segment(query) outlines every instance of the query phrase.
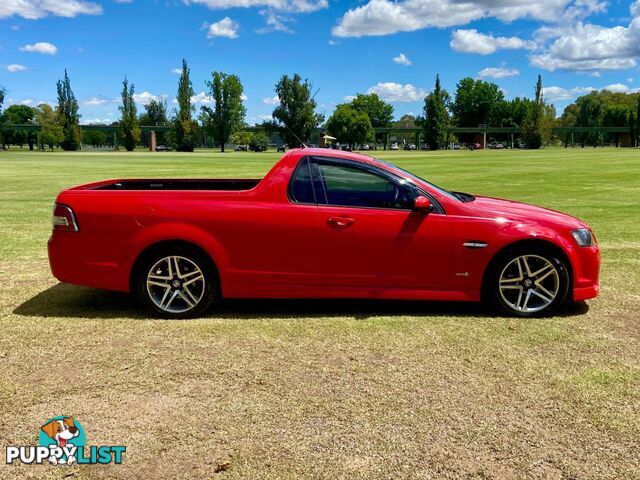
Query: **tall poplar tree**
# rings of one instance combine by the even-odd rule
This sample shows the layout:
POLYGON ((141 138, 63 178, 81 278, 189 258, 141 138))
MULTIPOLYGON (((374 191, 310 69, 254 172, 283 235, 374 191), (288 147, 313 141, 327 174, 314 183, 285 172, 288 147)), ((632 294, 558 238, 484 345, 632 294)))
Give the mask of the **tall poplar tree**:
POLYGON ((429 150, 436 150, 446 146, 447 136, 446 128, 449 126, 449 116, 447 108, 449 101, 449 94, 441 88, 439 76, 437 74, 434 89, 425 99, 424 111, 425 115, 424 127, 425 131, 425 139, 429 146, 429 150))
POLYGON ((550 136, 551 132, 551 127, 548 116, 550 116, 544 101, 543 94, 543 89, 541 75, 538 75, 535 92, 535 101, 531 103, 522 127, 523 136, 528 148, 535 149, 539 149, 550 136))
POLYGON ((57 81, 57 97, 58 103, 56 111, 63 130, 63 139, 60 144, 64 151, 73 151, 78 149, 80 145, 80 134, 79 119, 80 119, 78 103, 71 88, 70 79, 65 68, 64 79, 57 81))
POLYGON ((132 151, 140 139, 140 130, 138 122, 136 105, 133 97, 135 88, 133 82, 130 86, 126 77, 123 82, 123 88, 121 94, 122 100, 122 104, 119 108, 121 114, 121 118, 119 124, 119 133, 123 143, 127 151, 132 151))
POLYGON ((178 85, 177 99, 178 105, 178 110, 177 115, 174 121, 173 131, 175 147, 177 151, 191 152, 194 150, 196 129, 196 125, 192 118, 192 115, 195 109, 191 102, 194 92, 190 78, 190 69, 188 68, 186 60, 182 60, 182 70, 178 85))

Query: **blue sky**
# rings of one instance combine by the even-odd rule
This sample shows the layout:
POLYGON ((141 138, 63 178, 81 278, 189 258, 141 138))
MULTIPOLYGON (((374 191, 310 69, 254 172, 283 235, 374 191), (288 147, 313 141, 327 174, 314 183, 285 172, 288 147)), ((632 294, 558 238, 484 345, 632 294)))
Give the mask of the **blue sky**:
POLYGON ((207 102, 205 81, 214 69, 239 75, 245 88, 248 123, 268 118, 273 109, 273 87, 282 74, 298 73, 312 81, 321 113, 330 114, 336 104, 357 93, 375 91, 394 105, 396 118, 405 113, 421 114, 424 96, 432 87, 436 73, 440 74, 444 87, 453 92, 458 79, 469 76, 495 81, 509 97, 532 94, 537 74, 542 74, 547 99, 561 110, 566 104, 593 88, 632 92, 640 87, 640 1, 554 0, 410 0, 132 0, 0 0, 0 82, 7 90, 7 103, 35 104, 55 101, 55 82, 67 67, 84 122, 110 122, 118 118, 118 96, 124 75, 135 84, 139 109, 151 98, 165 98, 172 109, 179 76, 173 72, 185 57, 190 65, 197 106, 207 102))

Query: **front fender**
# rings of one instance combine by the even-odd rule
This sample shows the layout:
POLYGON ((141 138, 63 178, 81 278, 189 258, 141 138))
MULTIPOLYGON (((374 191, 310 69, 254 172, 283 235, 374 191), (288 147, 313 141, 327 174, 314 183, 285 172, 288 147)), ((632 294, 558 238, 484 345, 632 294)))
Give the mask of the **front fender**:
POLYGON ((561 231, 543 226, 513 221, 466 217, 454 226, 454 264, 451 282, 454 289, 476 292, 479 298, 485 273, 492 260, 507 248, 520 242, 529 241, 545 242, 561 250, 566 256, 575 275, 576 247, 568 231, 565 236, 561 231), (486 248, 469 248, 464 246, 467 242, 486 244, 486 248))

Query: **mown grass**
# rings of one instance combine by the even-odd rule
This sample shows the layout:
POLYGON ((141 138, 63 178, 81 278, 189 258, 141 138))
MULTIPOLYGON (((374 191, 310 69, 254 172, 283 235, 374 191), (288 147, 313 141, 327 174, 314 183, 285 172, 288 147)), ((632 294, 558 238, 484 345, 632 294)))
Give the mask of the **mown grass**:
POLYGON ((78 478, 549 478, 638 478, 640 433, 640 254, 640 151, 629 149, 551 149, 541 151, 431 152, 380 152, 376 154, 443 186, 473 193, 512 198, 561 210, 586 220, 595 230, 603 252, 602 293, 598 299, 547 319, 528 321, 494 317, 478 305, 407 302, 329 301, 233 301, 202 319, 181 322, 151 320, 125 295, 57 284, 48 271, 46 249, 52 203, 58 190, 71 185, 115 177, 260 177, 276 162, 278 154, 198 152, 194 154, 0 152, 0 445, 36 443, 39 426, 52 415, 73 414, 84 424, 90 444, 126 444, 124 465, 62 468, 0 465, 1 478, 30 476, 59 478, 72 472, 78 478))

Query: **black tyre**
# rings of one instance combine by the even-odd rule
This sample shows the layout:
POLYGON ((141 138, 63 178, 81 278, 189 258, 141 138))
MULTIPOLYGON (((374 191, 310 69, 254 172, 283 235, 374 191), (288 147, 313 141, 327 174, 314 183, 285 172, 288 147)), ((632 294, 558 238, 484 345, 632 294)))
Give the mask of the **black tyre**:
POLYGON ((217 276, 211 260, 197 250, 183 247, 172 246, 165 249, 158 250, 143 258, 137 267, 134 282, 134 286, 137 296, 145 307, 156 316, 174 319, 192 318, 201 315, 211 306, 215 299, 217 288, 217 276))
POLYGON ((564 260, 552 250, 529 248, 522 248, 513 250, 497 259, 486 278, 488 284, 484 287, 492 302, 502 313, 514 316, 525 317, 545 316, 550 314, 567 301, 570 283, 569 270, 564 260))

